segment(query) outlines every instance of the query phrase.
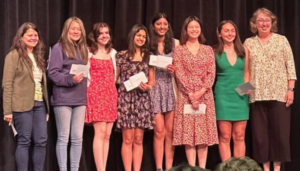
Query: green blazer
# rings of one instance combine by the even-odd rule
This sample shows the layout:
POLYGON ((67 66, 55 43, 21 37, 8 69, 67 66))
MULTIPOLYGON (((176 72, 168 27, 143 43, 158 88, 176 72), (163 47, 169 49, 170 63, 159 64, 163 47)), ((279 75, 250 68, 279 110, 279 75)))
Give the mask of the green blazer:
MULTIPOLYGON (((35 85, 33 74, 31 67, 19 57, 17 50, 11 50, 5 58, 5 62, 4 67, 2 84, 3 92, 3 105, 4 115, 12 114, 12 112, 23 112, 28 111, 32 109, 34 105, 35 85)), ((45 103, 47 113, 49 113, 49 106, 47 88, 47 82, 45 73, 43 71, 42 80, 42 87, 43 99, 45 103)))

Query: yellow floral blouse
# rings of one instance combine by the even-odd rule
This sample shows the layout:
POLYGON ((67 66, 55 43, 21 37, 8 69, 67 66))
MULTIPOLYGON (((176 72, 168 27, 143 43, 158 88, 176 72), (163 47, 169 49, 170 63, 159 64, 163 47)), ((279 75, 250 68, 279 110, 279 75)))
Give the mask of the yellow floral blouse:
POLYGON ((263 45, 257 36, 249 38, 245 40, 244 45, 248 48, 250 52, 249 59, 250 78, 250 82, 254 84, 256 88, 254 93, 250 94, 250 102, 252 103, 256 101, 271 100, 275 100, 285 102, 285 96, 287 91, 288 85, 288 80, 296 80, 295 66, 292 51, 288 41, 285 36, 273 33, 269 40, 267 44, 263 45))

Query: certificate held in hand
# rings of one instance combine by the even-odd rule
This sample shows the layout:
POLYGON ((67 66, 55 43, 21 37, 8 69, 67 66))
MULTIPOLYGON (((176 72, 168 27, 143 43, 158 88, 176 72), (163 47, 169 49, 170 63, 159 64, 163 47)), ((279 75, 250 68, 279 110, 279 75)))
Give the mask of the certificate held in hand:
POLYGON ((190 104, 185 104, 184 107, 184 112, 182 113, 187 114, 195 115, 198 114, 205 114, 206 112, 206 105, 204 104, 199 104, 199 108, 198 109, 194 109, 192 105, 190 104))
POLYGON ((255 89, 254 85, 249 82, 245 82, 247 83, 242 84, 235 89, 237 93, 241 96, 245 95, 246 94, 248 90, 255 90, 255 89))
POLYGON ((71 74, 77 75, 83 73, 84 75, 84 77, 88 77, 89 67, 85 65, 76 64, 72 64, 70 71, 70 75, 71 74))
POLYGON ((172 64, 172 59, 174 58, 158 55, 150 55, 150 58, 149 65, 159 67, 165 68, 170 64, 172 64))
POLYGON ((137 88, 141 82, 146 83, 148 82, 148 80, 144 72, 141 72, 137 74, 128 78, 130 79, 126 81, 125 80, 124 85, 127 91, 131 91, 133 89, 137 88))

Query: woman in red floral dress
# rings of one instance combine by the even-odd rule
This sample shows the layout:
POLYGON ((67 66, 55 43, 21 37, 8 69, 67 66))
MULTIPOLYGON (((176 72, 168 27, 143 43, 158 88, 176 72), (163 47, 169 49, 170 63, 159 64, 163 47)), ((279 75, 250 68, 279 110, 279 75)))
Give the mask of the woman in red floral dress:
POLYGON ((113 124, 117 117, 117 92, 115 84, 115 77, 116 69, 115 57, 116 51, 112 47, 110 32, 109 26, 105 23, 95 23, 92 31, 89 35, 90 46, 89 51, 91 52, 89 56, 90 57, 89 62, 90 67, 89 78, 89 86, 87 92, 87 110, 85 118, 85 123, 92 123, 95 131, 93 146, 94 157, 97 169, 98 170, 103 171, 105 170, 109 147, 109 140, 113 124))
POLYGON ((207 146, 217 144, 218 142, 218 136, 216 124, 215 108, 212 90, 212 86, 215 78, 215 59, 213 49, 209 46, 201 44, 205 41, 205 39, 201 31, 201 23, 197 17, 193 16, 194 17, 188 17, 184 22, 181 33, 180 45, 175 48, 173 56, 174 60, 174 64, 176 68, 175 75, 178 86, 177 102, 176 105, 174 118, 173 145, 185 145, 185 150, 189 165, 195 166, 196 162, 196 153, 198 156, 198 160, 200 167, 205 168, 207 156, 207 146), (194 115, 190 114, 183 114, 184 110, 183 109, 185 104, 191 104, 194 109, 199 108, 199 104, 206 104, 206 110, 205 114, 194 115))

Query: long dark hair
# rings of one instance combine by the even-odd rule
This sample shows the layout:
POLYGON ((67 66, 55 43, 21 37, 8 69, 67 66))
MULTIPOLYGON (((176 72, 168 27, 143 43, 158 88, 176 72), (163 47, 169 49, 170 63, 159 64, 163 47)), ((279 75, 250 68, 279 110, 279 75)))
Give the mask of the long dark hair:
POLYGON ((180 44, 183 45, 181 44, 186 44, 186 43, 188 39, 187 28, 190 22, 194 21, 198 22, 201 28, 201 33, 199 37, 198 38, 199 43, 204 43, 206 40, 203 34, 202 25, 202 24, 199 19, 198 17, 194 16, 190 16, 186 18, 183 24, 181 32, 180 44))
POLYGON ((158 13, 153 16, 151 23, 149 27, 150 43, 150 51, 154 54, 156 54, 158 51, 158 35, 155 30, 155 28, 154 26, 156 21, 162 18, 164 18, 167 20, 168 24, 168 30, 165 35, 164 42, 164 53, 167 54, 171 52, 173 47, 173 34, 171 26, 168 18, 165 13, 158 13))
POLYGON ((36 25, 30 22, 27 22, 23 23, 17 31, 17 32, 13 40, 13 43, 10 49, 11 50, 12 50, 16 49, 19 54, 20 59, 25 62, 31 67, 34 65, 28 55, 27 48, 25 44, 22 40, 22 38, 27 31, 27 30, 32 29, 36 31, 38 35, 39 40, 36 46, 34 47, 32 52, 35 59, 35 61, 37 65, 37 67, 43 71, 45 71, 45 60, 44 58, 45 48, 44 44, 40 35, 40 33, 36 25))
POLYGON ((65 54, 71 59, 76 59, 76 54, 75 56, 76 48, 85 64, 87 63, 88 59, 88 53, 86 39, 86 34, 84 26, 82 21, 77 17, 70 17, 65 21, 60 39, 59 38, 59 43, 61 43, 62 48, 65 54), (68 32, 72 22, 77 22, 79 25, 81 29, 81 36, 79 40, 76 43, 71 40, 68 36, 68 32))
POLYGON ((134 40, 135 35, 141 30, 144 30, 146 33, 146 40, 144 44, 140 49, 141 54, 144 54, 143 59, 144 63, 145 62, 149 61, 149 37, 148 32, 146 27, 140 24, 135 24, 137 25, 134 25, 128 35, 128 47, 127 54, 130 60, 134 57, 136 50, 136 46, 134 40))
POLYGON ((219 55, 221 55, 223 53, 224 49, 224 44, 223 39, 219 36, 221 32, 223 26, 228 23, 232 24, 235 29, 236 35, 236 36, 233 42, 234 44, 234 49, 236 53, 239 57, 244 58, 245 56, 245 52, 243 44, 242 44, 240 39, 238 30, 236 25, 230 20, 224 20, 218 25, 217 30, 218 44, 214 46, 215 53, 219 55))
POLYGON ((113 45, 112 43, 112 39, 111 30, 108 24, 103 22, 98 22, 93 25, 93 28, 91 32, 89 33, 88 38, 88 44, 90 52, 94 53, 98 50, 97 39, 99 37, 100 33, 100 29, 107 27, 109 31, 110 39, 106 45, 105 46, 106 51, 108 54, 111 50, 113 45))

